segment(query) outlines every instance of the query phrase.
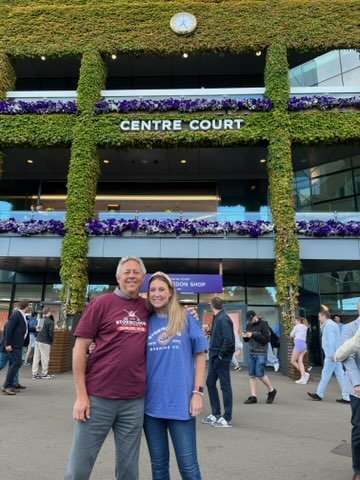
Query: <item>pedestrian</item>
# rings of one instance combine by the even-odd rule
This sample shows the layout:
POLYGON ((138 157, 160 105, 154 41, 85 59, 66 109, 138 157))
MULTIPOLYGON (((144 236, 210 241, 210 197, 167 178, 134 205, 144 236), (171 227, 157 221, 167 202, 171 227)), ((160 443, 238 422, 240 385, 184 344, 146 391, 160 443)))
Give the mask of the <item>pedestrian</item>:
POLYGON ((280 367, 280 363, 277 354, 274 352, 277 352, 280 346, 280 339, 279 337, 273 330, 270 326, 268 322, 265 323, 267 323, 270 335, 270 340, 268 344, 267 356, 267 360, 266 367, 270 366, 274 368, 274 372, 278 372, 280 367))
POLYGON ((222 301, 218 296, 211 299, 211 306, 214 316, 212 327, 209 349, 209 368, 206 381, 211 407, 211 414, 202 419, 202 423, 208 424, 218 428, 227 428, 232 427, 232 418, 233 398, 230 374, 230 365, 235 349, 235 340, 233 324, 231 319, 223 309, 223 305, 222 301), (224 411, 223 416, 221 413, 221 408, 219 396, 216 383, 219 379, 222 392, 224 411))
MULTIPOLYGON (((6 344, 7 326, 8 322, 6 322, 4 326, 2 337, 0 343, 0 371, 8 365, 9 361, 9 354, 5 349, 6 344)), ((17 372, 14 377, 12 387, 15 391, 15 394, 16 392, 21 390, 26 388, 26 387, 20 384, 19 377, 19 372, 17 372)))
POLYGON ((250 379, 250 386, 251 396, 243 403, 248 404, 253 404, 257 403, 257 378, 265 385, 268 390, 266 404, 272 404, 277 394, 277 390, 272 385, 265 372, 267 357, 268 344, 270 340, 270 333, 267 323, 263 320, 253 311, 248 311, 247 316, 248 322, 246 327, 246 331, 243 332, 243 338, 245 342, 249 343, 248 366, 248 372, 250 379))
POLYGON ((304 361, 304 357, 306 353, 307 349, 307 345, 306 341, 308 328, 306 325, 306 320, 302 317, 297 317, 295 320, 295 325, 290 334, 290 335, 294 340, 294 345, 291 357, 291 364, 299 371, 301 376, 300 379, 296 380, 295 383, 300 384, 307 384, 311 375, 305 371, 304 361))
POLYGON ((352 480, 360 480, 360 350, 353 347, 351 354, 344 358, 349 345, 348 343, 349 339, 353 339, 352 342, 358 345, 359 340, 360 322, 360 302, 357 303, 358 316, 355 320, 348 324, 344 325, 341 336, 342 346, 335 353, 335 359, 342 360, 345 371, 345 384, 348 391, 351 392, 350 397, 352 416, 351 420, 352 426, 352 435, 351 439, 352 449, 352 459, 354 475, 352 480))
POLYGON ((307 392, 310 398, 315 401, 322 401, 329 383, 334 372, 342 393, 342 398, 335 400, 339 403, 350 403, 349 394, 346 388, 345 381, 345 376, 343 368, 341 364, 334 361, 333 357, 337 349, 340 345, 340 330, 337 324, 330 318, 330 314, 328 310, 323 310, 319 312, 318 316, 321 326, 322 335, 321 340, 322 346, 325 356, 320 382, 315 393, 307 392))
POLYGON ((333 317, 334 322, 338 324, 340 331, 341 334, 344 326, 344 325, 341 320, 340 316, 338 315, 334 315, 334 319, 333 317))
POLYGON ((148 302, 151 312, 147 343, 147 392, 145 400, 144 430, 150 455, 153 480, 169 479, 169 434, 173 445, 181 478, 185 480, 202 480, 197 458, 196 437, 196 416, 202 411, 206 361, 207 340, 200 323, 179 304, 176 289, 170 277, 162 272, 156 272, 150 277, 148 289, 148 302))
POLYGON ((92 300, 80 320, 75 332, 76 340, 73 352, 73 369, 76 392, 76 399, 73 410, 73 417, 75 421, 74 434, 69 461, 65 476, 65 480, 85 480, 89 478, 99 451, 108 433, 112 429, 114 433, 116 455, 115 480, 138 480, 139 476, 138 465, 141 435, 143 426, 144 408, 144 399, 146 391, 146 345, 149 313, 144 299, 139 294, 146 272, 145 266, 140 258, 128 255, 120 260, 116 273, 116 278, 119 285, 114 292, 101 295, 92 300), (95 347, 87 359, 89 346, 94 341, 95 347))
POLYGON ((54 340, 54 318, 51 314, 51 311, 49 307, 45 307, 43 311, 43 316, 40 320, 37 329, 37 334, 35 344, 32 368, 32 379, 53 379, 54 375, 50 374, 48 370, 50 357, 51 346, 54 340), (39 372, 39 366, 40 360, 42 369, 41 376, 39 372))
POLYGON ((26 315, 30 310, 28 300, 21 300, 19 303, 18 308, 10 315, 7 326, 5 350, 8 354, 9 364, 7 375, 2 389, 3 393, 13 396, 16 395, 16 390, 13 386, 17 375, 22 365, 22 351, 24 346, 27 346, 28 338, 28 325, 26 315))
POLYGON ((235 351, 232 358, 231 363, 232 363, 234 367, 234 371, 239 372, 241 371, 241 367, 240 365, 237 357, 240 356, 241 352, 243 349, 243 343, 241 342, 239 334, 234 329, 235 347, 235 351))
POLYGON ((38 320, 35 311, 34 314, 30 317, 28 321, 29 337, 29 343, 26 354, 25 358, 24 365, 27 366, 31 365, 33 358, 34 351, 35 345, 35 341, 37 333, 36 327, 37 327, 38 320))

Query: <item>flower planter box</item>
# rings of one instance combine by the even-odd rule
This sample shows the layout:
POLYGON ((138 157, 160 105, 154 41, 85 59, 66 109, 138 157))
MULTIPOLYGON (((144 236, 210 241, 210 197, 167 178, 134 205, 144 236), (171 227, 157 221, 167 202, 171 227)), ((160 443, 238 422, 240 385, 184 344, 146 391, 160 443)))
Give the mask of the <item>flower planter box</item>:
POLYGON ((71 364, 72 350, 74 339, 72 332, 68 330, 56 330, 53 344, 52 344, 50 356, 49 370, 51 373, 60 374, 65 372, 71 370, 71 364))

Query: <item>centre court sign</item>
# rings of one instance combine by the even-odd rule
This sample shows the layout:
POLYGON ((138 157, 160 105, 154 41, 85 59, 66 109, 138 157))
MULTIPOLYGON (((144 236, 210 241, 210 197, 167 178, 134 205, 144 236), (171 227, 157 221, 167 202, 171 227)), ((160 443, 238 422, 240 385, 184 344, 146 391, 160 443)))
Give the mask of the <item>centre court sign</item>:
POLYGON ((124 120, 120 122, 120 131, 125 132, 154 131, 164 132, 167 131, 180 131, 185 130, 198 131, 221 130, 238 130, 244 126, 244 120, 240 118, 228 119, 215 118, 217 119, 195 119, 189 120, 176 119, 172 120, 168 119, 162 119, 140 120, 136 119, 128 120, 124 120))

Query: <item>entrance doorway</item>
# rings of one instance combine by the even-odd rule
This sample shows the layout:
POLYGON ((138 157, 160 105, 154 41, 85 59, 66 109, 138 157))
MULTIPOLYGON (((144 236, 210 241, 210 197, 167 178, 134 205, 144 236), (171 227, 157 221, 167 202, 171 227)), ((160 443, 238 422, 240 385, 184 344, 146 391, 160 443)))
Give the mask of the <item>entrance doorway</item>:
MULTIPOLYGON (((246 316, 247 306, 242 303, 236 303, 231 302, 223 304, 223 308, 230 317, 233 323, 234 331, 239 335, 240 339, 243 331, 245 330, 246 324, 246 316)), ((208 303, 199 303, 198 306, 199 321, 200 321, 205 331, 210 331, 213 319, 213 313, 208 303)), ((243 343, 243 349, 236 353, 238 362, 242 365, 246 365, 247 351, 247 344, 243 343)))

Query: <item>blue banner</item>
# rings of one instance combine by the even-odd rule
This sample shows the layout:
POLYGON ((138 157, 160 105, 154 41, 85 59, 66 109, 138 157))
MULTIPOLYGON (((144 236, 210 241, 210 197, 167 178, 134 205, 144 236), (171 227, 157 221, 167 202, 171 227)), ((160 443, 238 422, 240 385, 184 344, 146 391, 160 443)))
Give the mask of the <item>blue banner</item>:
MULTIPOLYGON (((167 274, 172 280, 178 292, 187 293, 222 293, 223 289, 223 276, 214 274, 167 274)), ((150 278, 152 274, 147 274, 144 282, 142 286, 141 291, 145 292, 148 288, 148 283, 150 278)))

